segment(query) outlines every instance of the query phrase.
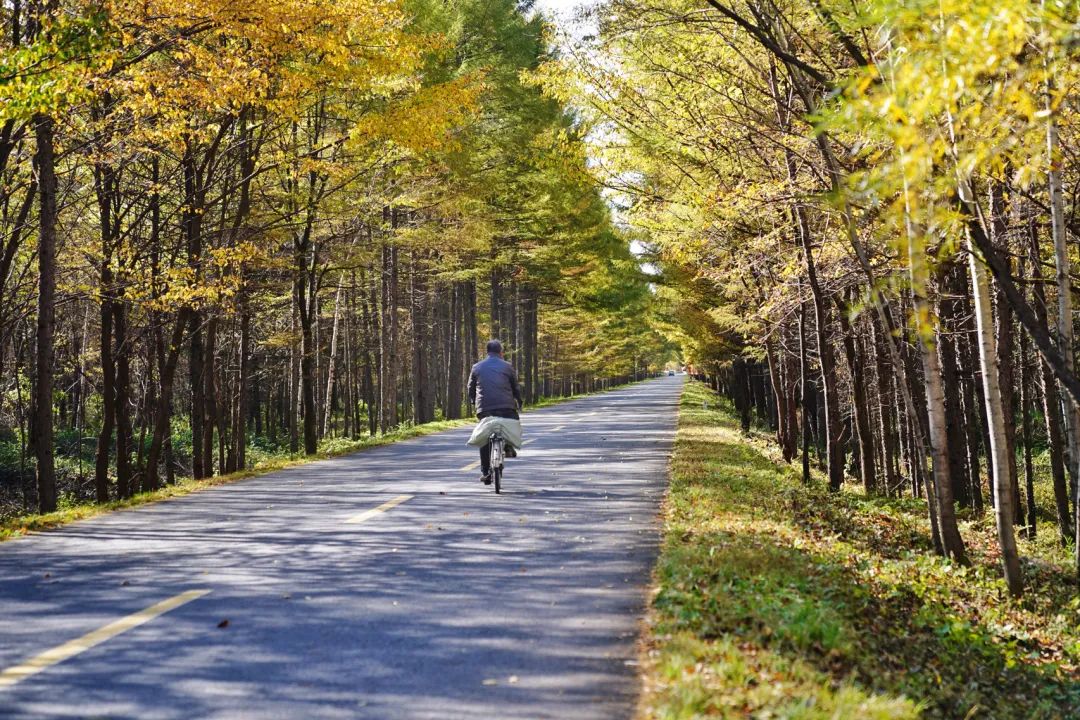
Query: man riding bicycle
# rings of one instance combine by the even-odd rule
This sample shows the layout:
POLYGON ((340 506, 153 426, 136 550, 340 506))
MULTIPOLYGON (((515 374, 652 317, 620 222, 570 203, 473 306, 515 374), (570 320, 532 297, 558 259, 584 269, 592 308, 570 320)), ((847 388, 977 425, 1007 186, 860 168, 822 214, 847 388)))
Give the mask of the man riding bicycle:
MULTIPOLYGON (((475 406, 478 419, 494 417, 519 420, 519 410, 523 402, 516 372, 511 364, 503 359, 504 353, 501 342, 493 339, 487 343, 487 358, 477 363, 472 367, 468 383, 468 401, 475 406)), ((490 484, 492 480, 490 463, 491 445, 489 441, 480 447, 481 481, 485 484, 490 484)), ((516 454, 511 446, 507 447, 507 456, 512 457, 516 454)))

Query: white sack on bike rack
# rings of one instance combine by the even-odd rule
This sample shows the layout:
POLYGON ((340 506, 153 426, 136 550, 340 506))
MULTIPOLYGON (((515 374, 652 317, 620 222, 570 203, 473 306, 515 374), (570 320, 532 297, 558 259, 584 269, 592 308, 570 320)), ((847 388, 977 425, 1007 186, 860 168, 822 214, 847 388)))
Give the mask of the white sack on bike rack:
POLYGON ((494 432, 501 431, 504 440, 516 450, 522 448, 522 427, 520 421, 515 419, 490 416, 479 421, 467 443, 468 445, 480 447, 486 444, 494 432))

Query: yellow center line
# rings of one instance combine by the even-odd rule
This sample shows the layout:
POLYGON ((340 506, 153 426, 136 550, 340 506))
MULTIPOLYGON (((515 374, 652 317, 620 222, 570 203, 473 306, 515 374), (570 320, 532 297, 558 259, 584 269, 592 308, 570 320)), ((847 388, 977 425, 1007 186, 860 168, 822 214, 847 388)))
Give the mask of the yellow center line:
POLYGON ((210 589, 198 589, 184 592, 155 604, 145 609, 117 620, 78 638, 52 648, 20 664, 9 668, 0 672, 0 689, 10 687, 24 679, 38 673, 94 647, 126 631, 139 626, 163 614, 210 593, 210 589))
POLYGON ((480 465, 480 461, 478 460, 460 469, 460 472, 466 472, 477 469, 480 465))
POLYGON ((384 513, 388 510, 415 497, 411 495, 400 495, 376 507, 349 518, 344 522, 347 524, 358 524, 384 513))
POLYGON ((557 432, 561 430, 565 427, 565 425, 561 425, 552 429, 550 432, 557 432))
POLYGON ((526 445, 527 445, 533 442, 535 442, 535 438, 527 440, 526 440, 521 444, 526 445))

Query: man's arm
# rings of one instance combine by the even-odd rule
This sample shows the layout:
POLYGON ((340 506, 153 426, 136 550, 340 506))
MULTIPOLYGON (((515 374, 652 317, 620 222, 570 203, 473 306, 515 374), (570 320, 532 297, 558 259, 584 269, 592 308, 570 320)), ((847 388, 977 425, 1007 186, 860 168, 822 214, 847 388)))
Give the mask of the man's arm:
POLYGON ((512 390, 515 399, 519 409, 523 406, 523 399, 516 371, 511 365, 510 370, 510 374, 512 390))
POLYGON ((470 405, 475 405, 476 400, 477 376, 474 368, 470 373, 467 389, 467 395, 470 405))

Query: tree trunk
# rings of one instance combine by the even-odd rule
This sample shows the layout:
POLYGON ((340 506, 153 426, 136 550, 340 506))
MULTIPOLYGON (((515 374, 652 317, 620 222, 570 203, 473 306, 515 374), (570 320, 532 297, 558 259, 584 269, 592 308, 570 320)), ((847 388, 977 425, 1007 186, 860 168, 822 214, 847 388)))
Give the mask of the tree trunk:
POLYGON ((942 286, 938 298, 938 313, 941 325, 937 345, 942 371, 942 378, 945 395, 945 413, 948 437, 950 478, 954 500, 962 507, 972 507, 967 458, 967 437, 962 426, 963 418, 956 331, 960 322, 959 295, 964 285, 957 278, 962 277, 963 267, 949 261, 941 270, 942 286))
POLYGON ((95 468, 95 486, 97 502, 108 502, 110 457, 114 426, 115 400, 115 372, 112 354, 112 284, 111 255, 107 250, 103 254, 101 269, 100 337, 100 352, 102 371, 102 425, 98 434, 95 468))
POLYGON ((135 491, 131 470, 131 452, 132 424, 130 414, 130 348, 127 337, 126 305, 121 299, 115 299, 113 304, 114 318, 114 333, 116 365, 116 385, 115 392, 117 493, 122 498, 130 497, 135 491))
POLYGON ((159 353, 160 375, 159 399, 154 418, 154 428, 142 487, 146 492, 159 488, 157 470, 160 453, 164 445, 168 482, 172 480, 171 443, 169 436, 169 426, 173 385, 180 354, 184 328, 188 325, 191 312, 189 307, 183 307, 176 318, 168 349, 162 348, 159 353))
MULTIPOLYGON (((1031 397, 1033 386, 1029 361, 1028 339, 1026 333, 1020 333, 1020 409, 1022 420, 1022 431, 1026 502, 1027 511, 1024 532, 1025 538, 1034 539, 1037 535, 1036 512, 1034 489, 1034 472, 1032 452, 1033 435, 1032 426, 1033 403, 1031 397)), ((1025 274, 1025 263, 1022 255, 1019 268, 1022 278, 1025 274)))
POLYGON ((415 424, 424 424, 432 421, 434 417, 433 398, 429 368, 428 346, 431 342, 427 312, 428 305, 427 298, 428 289, 418 257, 414 250, 411 261, 411 286, 410 291, 412 328, 413 332, 412 366, 413 404, 413 419, 415 424))
MULTIPOLYGON (((1058 132, 1056 118, 1052 113, 1047 122, 1047 148, 1051 163, 1048 179, 1050 202, 1052 235, 1055 253, 1058 300, 1058 347, 1063 357, 1066 370, 1071 373, 1076 372, 1073 331, 1072 294, 1070 279, 1070 265, 1065 224, 1058 132)), ((1073 495, 1075 508, 1074 525, 1076 534, 1074 540, 1074 563, 1080 575, 1080 498, 1076 497, 1075 488, 1080 479, 1080 403, 1073 394, 1066 397, 1064 417, 1066 442, 1068 450, 1068 467, 1074 489, 1073 495)))
MULTIPOLYGON (((1015 400, 1014 396, 1015 378, 1013 358, 1015 346, 1015 338, 1013 330, 1013 311, 999 286, 997 294, 996 334, 999 368, 999 385, 1002 402, 1002 423, 1009 430, 1003 434, 1006 445, 1007 471, 1013 498, 1014 525, 1023 523, 1015 448, 1015 400)), ((1004 189, 995 182, 991 182, 989 190, 990 222, 993 243, 1002 250, 1011 275, 1012 261, 1008 245, 1004 189)))
POLYGON ((342 278, 338 279, 338 287, 335 298, 335 305, 332 328, 330 351, 328 363, 327 380, 322 429, 322 435, 326 436, 330 431, 332 417, 334 392, 336 376, 337 354, 342 288, 342 278))
POLYGON ((894 376, 888 365, 887 352, 882 349, 881 330, 878 322, 871 318, 869 322, 872 335, 879 404, 879 429, 882 442, 882 466, 885 476, 885 495, 891 495, 899 486, 897 458, 898 454, 896 431, 897 424, 894 420, 895 406, 892 401, 896 395, 892 392, 894 376))
MULTIPOLYGON (((844 453, 840 438, 840 417, 837 399, 835 363, 832 346, 828 341, 827 330, 828 317, 824 292, 819 281, 813 254, 810 229, 804 210, 799 204, 793 204, 790 210, 795 233, 802 247, 805 268, 813 299, 819 360, 822 382, 821 388, 824 402, 824 431, 829 487, 832 491, 838 491, 842 486, 844 475, 844 453)), ((784 150, 789 182, 794 186, 797 182, 794 155, 790 150, 784 150)))
POLYGON ((53 365, 55 322, 57 214, 57 181, 55 173, 54 134, 54 120, 39 113, 33 117, 36 142, 35 163, 38 175, 39 197, 39 224, 38 261, 39 275, 37 333, 36 376, 34 403, 34 447, 37 464, 37 484, 39 509, 43 514, 57 509, 57 494, 53 452, 53 365))
POLYGON ((206 477, 212 477, 214 473, 213 451, 214 443, 215 408, 217 404, 217 395, 215 387, 215 375, 218 316, 214 314, 207 319, 207 324, 202 352, 203 365, 201 375, 203 386, 202 396, 203 400, 202 407, 201 439, 200 446, 202 454, 202 466, 206 477))
POLYGON ((466 307, 465 288, 462 283, 454 283, 450 290, 451 298, 449 320, 449 363, 446 387, 446 398, 444 406, 444 414, 449 419, 461 418, 463 402, 463 387, 466 341, 466 307))
POLYGON ((789 398, 780 371, 774 342, 771 334, 766 339, 765 344, 766 354, 771 383, 774 389, 774 401, 776 405, 777 424, 776 429, 776 437, 778 444, 781 448, 785 462, 791 463, 795 455, 795 437, 791 425, 791 415, 788 410, 789 398))
POLYGON ((800 283, 800 299, 798 320, 799 334, 801 407, 801 425, 802 445, 801 450, 802 464, 802 482, 808 485, 811 481, 809 452, 810 436, 808 411, 809 401, 808 372, 808 361, 806 345, 806 310, 805 303, 802 299, 801 282, 800 283))
MULTIPOLYGON (((248 414, 248 390, 252 386, 250 382, 251 370, 251 312, 247 305, 246 296, 242 301, 240 324, 240 343, 238 355, 239 373, 237 397, 237 420, 233 431, 234 441, 233 460, 231 464, 231 471, 238 471, 246 469, 246 449, 248 414)), ((256 406, 258 400, 256 395, 256 406)))
MULTIPOLYGON (((1045 360, 1040 357, 1037 361, 1040 378, 1043 388, 1043 408, 1047 434, 1052 481, 1062 545, 1066 547, 1073 538, 1072 530, 1073 520, 1070 510, 1068 480, 1064 459, 1064 440, 1061 398, 1051 368, 1045 360)), ((1033 222, 1029 228, 1029 252, 1031 260, 1033 278, 1032 289, 1034 310, 1039 322, 1048 328, 1047 307, 1042 280, 1041 259, 1038 242, 1038 229, 1033 222)))
POLYGON ((858 447, 860 476, 866 492, 870 494, 877 490, 877 484, 874 455, 874 448, 866 392, 866 373, 856 345, 856 339, 842 303, 838 301, 837 307, 843 343, 851 377, 853 400, 853 409, 858 447))
MULTIPOLYGON (((206 400, 205 395, 202 314, 198 309, 193 309, 190 314, 189 352, 188 363, 191 394, 190 422, 192 441, 192 472, 195 479, 205 478, 212 470, 204 465, 205 456, 203 424, 206 400)), ((199 199, 197 170, 193 150, 189 145, 186 149, 182 160, 184 180, 184 202, 182 222, 187 240, 188 263, 196 280, 201 277, 202 230, 202 209, 199 199)))
POLYGON ((1007 468, 1009 461, 1007 456, 1008 448, 1005 437, 1008 431, 1003 422, 1004 416, 999 378, 998 356, 994 334, 989 283, 984 270, 969 237, 969 263, 975 304, 977 325, 987 418, 990 429, 990 451, 994 472, 995 513, 1005 578, 1010 594, 1017 598, 1023 593, 1023 582, 1013 525, 1013 492, 1007 468))
MULTIPOLYGON (((299 452, 300 377, 300 358, 301 352, 299 339, 300 331, 299 322, 301 285, 299 277, 295 277, 291 294, 292 300, 292 308, 289 365, 289 377, 287 407, 289 442, 290 453, 295 454, 299 452)), ((297 269, 294 273, 299 273, 303 270, 297 269)))
POLYGON ((313 267, 314 261, 305 254, 304 259, 305 264, 298 276, 300 284, 297 294, 300 300, 299 306, 300 310, 299 316, 301 329, 300 376, 300 388, 303 412, 303 429, 304 453, 309 456, 317 453, 318 448, 317 425, 315 361, 316 346, 314 342, 315 304, 314 271, 313 267))
MULTIPOLYGON (((397 345, 397 263, 398 250, 393 245, 385 244, 382 250, 382 260, 383 264, 382 281, 380 364, 380 387, 382 394, 380 404, 380 430, 384 433, 388 432, 398 425, 398 385, 399 375, 397 345)), ((391 211, 391 217, 396 219, 396 211, 391 211)))

